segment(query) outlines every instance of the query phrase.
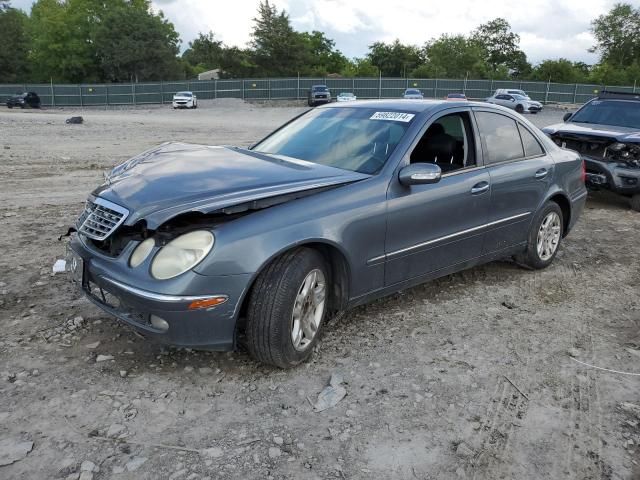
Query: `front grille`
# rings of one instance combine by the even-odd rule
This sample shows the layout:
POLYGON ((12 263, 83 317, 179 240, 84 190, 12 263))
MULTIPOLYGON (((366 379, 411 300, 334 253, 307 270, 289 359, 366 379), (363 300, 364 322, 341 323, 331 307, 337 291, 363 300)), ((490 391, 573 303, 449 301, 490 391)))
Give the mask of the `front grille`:
POLYGON ((88 200, 84 211, 79 218, 76 225, 77 230, 91 239, 101 241, 106 239, 110 235, 122 224, 129 214, 128 210, 118 205, 98 197, 94 201, 88 200))

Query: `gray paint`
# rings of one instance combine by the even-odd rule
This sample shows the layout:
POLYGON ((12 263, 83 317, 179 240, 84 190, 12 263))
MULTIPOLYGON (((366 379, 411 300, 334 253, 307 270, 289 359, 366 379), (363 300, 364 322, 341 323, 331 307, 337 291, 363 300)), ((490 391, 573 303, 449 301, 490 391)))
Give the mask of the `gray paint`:
MULTIPOLYGON (((278 195, 285 189, 308 189, 322 182, 330 182, 335 188, 270 207, 213 227, 216 241, 212 252, 195 269, 170 280, 156 281, 148 273, 155 251, 136 269, 126 263, 136 245, 134 241, 115 259, 104 256, 79 238, 72 240, 72 248, 86 260, 88 276, 101 285, 113 287, 104 277, 148 291, 170 295, 228 294, 228 302, 210 311, 185 312, 180 306, 164 316, 171 326, 167 335, 145 331, 163 342, 219 349, 232 348, 238 311, 254 279, 269 261, 288 249, 311 243, 323 243, 341 254, 348 264, 348 303, 350 307, 417 283, 523 250, 526 234, 537 211, 552 195, 561 195, 572 202, 571 228, 584 206, 584 184, 580 181, 581 163, 576 153, 560 149, 527 120, 505 108, 470 102, 398 100, 334 104, 323 108, 375 108, 416 113, 416 118, 379 174, 370 176, 287 159, 278 162, 238 150, 173 144, 148 152, 130 166, 114 173, 111 183, 93 192, 133 210, 127 225, 143 218, 155 226, 191 209, 208 212, 269 194, 278 195), (399 183, 398 172, 409 163, 408 153, 430 123, 445 113, 477 109, 499 112, 526 125, 545 147, 546 155, 490 167, 484 166, 482 148, 477 141, 477 168, 445 174, 437 184, 404 186, 399 183), (550 170, 542 181, 533 177, 541 165, 550 170), (480 194, 473 194, 472 188, 489 184, 480 194)), ((131 303, 144 311, 161 311, 160 305, 124 293, 131 303)), ((110 312, 140 329, 146 329, 116 312, 110 312)))

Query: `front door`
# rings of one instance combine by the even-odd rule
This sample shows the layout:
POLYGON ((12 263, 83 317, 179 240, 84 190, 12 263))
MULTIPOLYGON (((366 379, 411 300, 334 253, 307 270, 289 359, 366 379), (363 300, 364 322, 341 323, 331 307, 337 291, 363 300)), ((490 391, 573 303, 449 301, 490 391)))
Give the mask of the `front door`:
POLYGON ((385 249, 386 255, 385 284, 389 286, 413 278, 429 274, 456 264, 462 264, 481 255, 483 242, 483 227, 489 214, 490 202, 490 175, 479 163, 479 142, 469 110, 459 109, 451 113, 444 114, 433 121, 405 159, 405 163, 428 162, 436 163, 442 170, 442 178, 437 184, 405 186, 400 184, 397 178, 392 179, 388 193, 388 217, 385 249))

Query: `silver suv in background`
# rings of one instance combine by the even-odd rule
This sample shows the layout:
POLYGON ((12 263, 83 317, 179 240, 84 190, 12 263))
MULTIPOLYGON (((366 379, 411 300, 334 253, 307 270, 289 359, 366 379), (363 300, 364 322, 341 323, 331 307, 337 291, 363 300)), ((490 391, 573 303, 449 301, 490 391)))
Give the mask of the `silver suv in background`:
POLYGON ((495 91, 493 96, 504 94, 509 95, 520 95, 524 97, 529 100, 530 100, 530 98, 528 94, 524 91, 520 89, 498 89, 495 91))
POLYGON ((325 85, 315 85, 310 88, 308 95, 308 105, 312 107, 318 105, 318 104, 329 103, 331 102, 331 94, 329 88, 325 85))
POLYGON ((508 94, 500 93, 486 99, 486 102, 503 106, 512 109, 521 114, 528 112, 534 114, 542 110, 543 107, 541 103, 519 94, 508 94))

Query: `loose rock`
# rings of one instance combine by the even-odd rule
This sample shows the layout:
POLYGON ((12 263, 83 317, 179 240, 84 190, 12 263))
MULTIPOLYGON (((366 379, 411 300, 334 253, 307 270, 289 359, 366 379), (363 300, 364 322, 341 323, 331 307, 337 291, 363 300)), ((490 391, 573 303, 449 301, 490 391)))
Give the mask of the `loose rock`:
POLYGON ((4 466, 9 465, 25 458, 29 452, 33 449, 33 441, 21 441, 9 438, 7 439, 0 440, 0 466, 4 466))

